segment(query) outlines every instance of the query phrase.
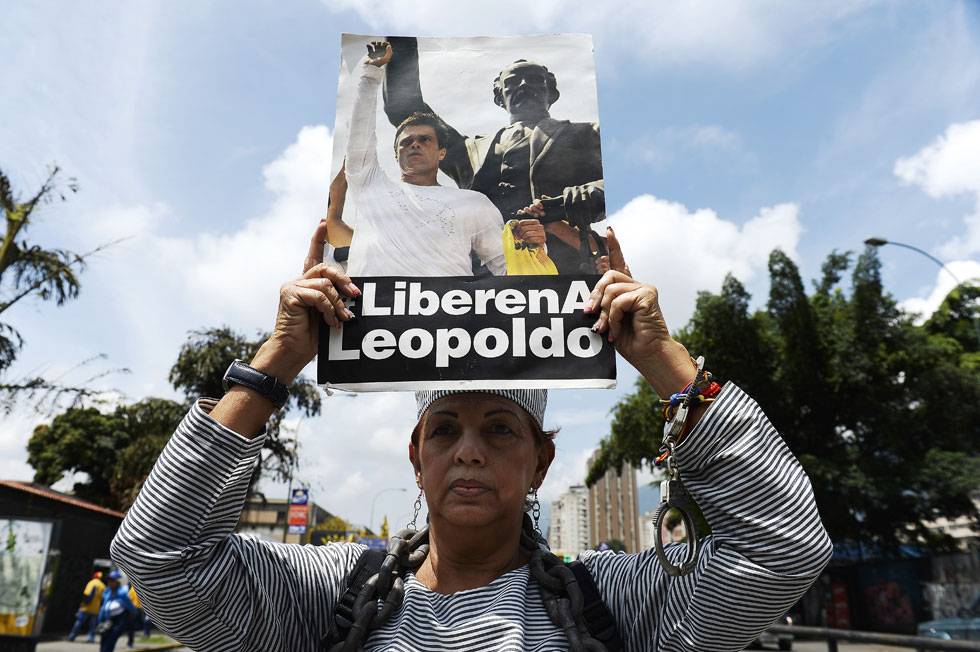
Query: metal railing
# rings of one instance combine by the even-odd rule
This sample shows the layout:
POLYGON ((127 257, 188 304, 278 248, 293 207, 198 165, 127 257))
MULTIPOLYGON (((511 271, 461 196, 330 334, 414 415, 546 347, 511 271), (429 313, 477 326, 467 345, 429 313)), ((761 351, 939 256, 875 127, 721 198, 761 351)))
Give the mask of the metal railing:
POLYGON ((828 645, 828 652, 838 652, 837 641, 883 644, 898 647, 913 648, 919 650, 963 651, 980 652, 980 642, 954 641, 925 637, 834 629, 820 627, 800 626, 772 625, 768 631, 778 634, 792 634, 796 637, 812 640, 826 640, 828 645))

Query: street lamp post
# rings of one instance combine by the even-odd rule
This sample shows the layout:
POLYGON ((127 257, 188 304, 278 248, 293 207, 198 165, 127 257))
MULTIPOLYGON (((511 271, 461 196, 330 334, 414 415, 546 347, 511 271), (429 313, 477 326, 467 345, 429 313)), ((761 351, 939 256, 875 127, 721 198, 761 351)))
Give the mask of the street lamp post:
MULTIPOLYGON (((938 259, 927 252, 914 246, 877 237, 872 237, 865 240, 865 244, 877 247, 889 244, 906 248, 912 250, 921 254, 933 261, 941 268, 946 271, 958 286, 964 285, 954 273, 950 270, 948 266, 938 259)), ((971 311, 972 320, 975 328, 978 342, 978 347, 980 347, 980 319, 975 312, 971 311)))
POLYGON ((386 492, 393 491, 398 491, 403 492, 408 491, 404 488, 384 488, 377 492, 374 496, 372 501, 372 505, 370 514, 370 518, 368 526, 370 529, 373 525, 373 518, 376 501, 379 496, 386 492))

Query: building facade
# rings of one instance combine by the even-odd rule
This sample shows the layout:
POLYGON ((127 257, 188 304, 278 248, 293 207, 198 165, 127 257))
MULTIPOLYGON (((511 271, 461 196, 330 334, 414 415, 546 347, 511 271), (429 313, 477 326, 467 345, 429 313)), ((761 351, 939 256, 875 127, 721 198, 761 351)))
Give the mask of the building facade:
POLYGON ((585 486, 580 485, 572 487, 551 504, 551 513, 548 539, 550 548, 556 553, 562 553, 576 557, 583 551, 589 548, 589 515, 588 502, 589 492, 585 486))
MULTIPOLYGON (((53 573, 46 601, 42 633, 66 633, 71 627, 80 604, 84 588, 95 570, 110 570, 109 545, 124 517, 123 513, 100 506, 36 483, 19 481, 0 481, 0 512, 5 518, 50 521, 55 524, 51 548, 55 553, 57 572, 53 573)), ((0 649, 7 649, 1 641, 0 649)))
MULTIPOLYGON (((589 548, 596 549, 601 542, 621 541, 628 552, 633 553, 641 551, 640 539, 636 469, 624 463, 619 469, 611 469, 589 489, 588 505, 589 511, 589 548)), ((587 468, 591 467, 600 452, 596 451, 588 460, 587 468)))
POLYGON ((238 526, 238 532, 245 534, 253 534, 265 540, 293 543, 307 543, 310 530, 312 526, 332 516, 330 513, 311 501, 308 505, 307 516, 307 534, 287 534, 288 524, 289 503, 287 499, 263 499, 259 497, 253 497, 247 501, 243 509, 238 526))

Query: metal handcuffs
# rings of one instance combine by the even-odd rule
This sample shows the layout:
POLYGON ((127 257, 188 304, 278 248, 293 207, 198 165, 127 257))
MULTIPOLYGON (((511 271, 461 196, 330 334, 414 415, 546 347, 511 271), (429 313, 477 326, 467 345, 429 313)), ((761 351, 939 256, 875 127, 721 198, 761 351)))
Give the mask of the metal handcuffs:
POLYGON ((667 449, 666 463, 668 478, 661 483, 661 502, 656 511, 654 519, 654 532, 655 550, 660 562, 669 576, 676 577, 690 573, 696 567, 700 543, 693 514, 694 507, 690 495, 684 487, 674 461, 674 451, 678 438, 684 430, 690 407, 691 401, 696 390, 697 379, 701 376, 704 366, 704 357, 700 356, 696 361, 697 368, 694 382, 672 419, 665 424, 663 444, 667 449), (661 532, 664 520, 670 509, 677 509, 683 520, 688 540, 686 554, 680 565, 673 564, 666 556, 661 532))

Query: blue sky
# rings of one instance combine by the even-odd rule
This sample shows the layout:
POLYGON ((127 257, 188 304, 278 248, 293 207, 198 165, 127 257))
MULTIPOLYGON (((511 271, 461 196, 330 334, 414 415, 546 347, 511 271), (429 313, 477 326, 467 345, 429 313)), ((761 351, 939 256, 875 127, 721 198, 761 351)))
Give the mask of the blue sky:
MULTIPOLYGON (((477 7, 444 0, 336 0, 328 2, 55 2, 6 2, 0 44, 0 165, 26 194, 41 182, 46 164, 56 160, 82 187, 69 203, 46 207, 31 235, 35 242, 82 251, 116 237, 129 237, 94 260, 84 275, 82 296, 63 308, 28 302, 4 315, 28 340, 15 374, 37 371, 78 381, 86 375, 70 368, 95 354, 107 353, 106 367, 128 367, 133 373, 107 380, 131 401, 150 395, 174 396, 165 377, 188 330, 226 324, 248 333, 271 327, 279 284, 296 274, 311 230, 325 209, 342 33, 454 36, 571 32, 593 33, 609 219, 629 244, 626 253, 637 276, 660 287, 666 316, 674 329, 687 323, 697 290, 717 291, 726 272, 734 272, 762 303, 767 289, 765 261, 773 246, 785 249, 811 279, 830 250, 858 250, 870 234, 914 244, 947 261, 960 278, 980 277, 980 9, 975 2, 833 1, 804 3, 729 1, 618 2, 615 11, 597 11, 594 5, 556 0, 529 5, 508 0, 477 7)), ((363 522, 378 488, 414 486, 404 451, 413 416, 409 395, 328 398, 323 418, 297 424, 305 458, 298 472, 317 502, 351 520, 363 522)), ((548 500, 584 477, 584 459, 607 429, 607 411, 632 384, 633 375, 622 367, 619 391, 553 392, 549 422, 563 427, 556 463, 541 495, 548 500)), ((951 285, 932 262, 907 250, 889 246, 881 251, 887 288, 910 309, 929 312, 951 285)), ((24 446, 39 416, 24 411, 0 422, 0 478, 30 478, 24 446)), ((379 497, 376 512, 399 520, 412 504, 409 495, 390 491, 379 497)), ((552 115, 564 117, 560 100, 552 115)))

